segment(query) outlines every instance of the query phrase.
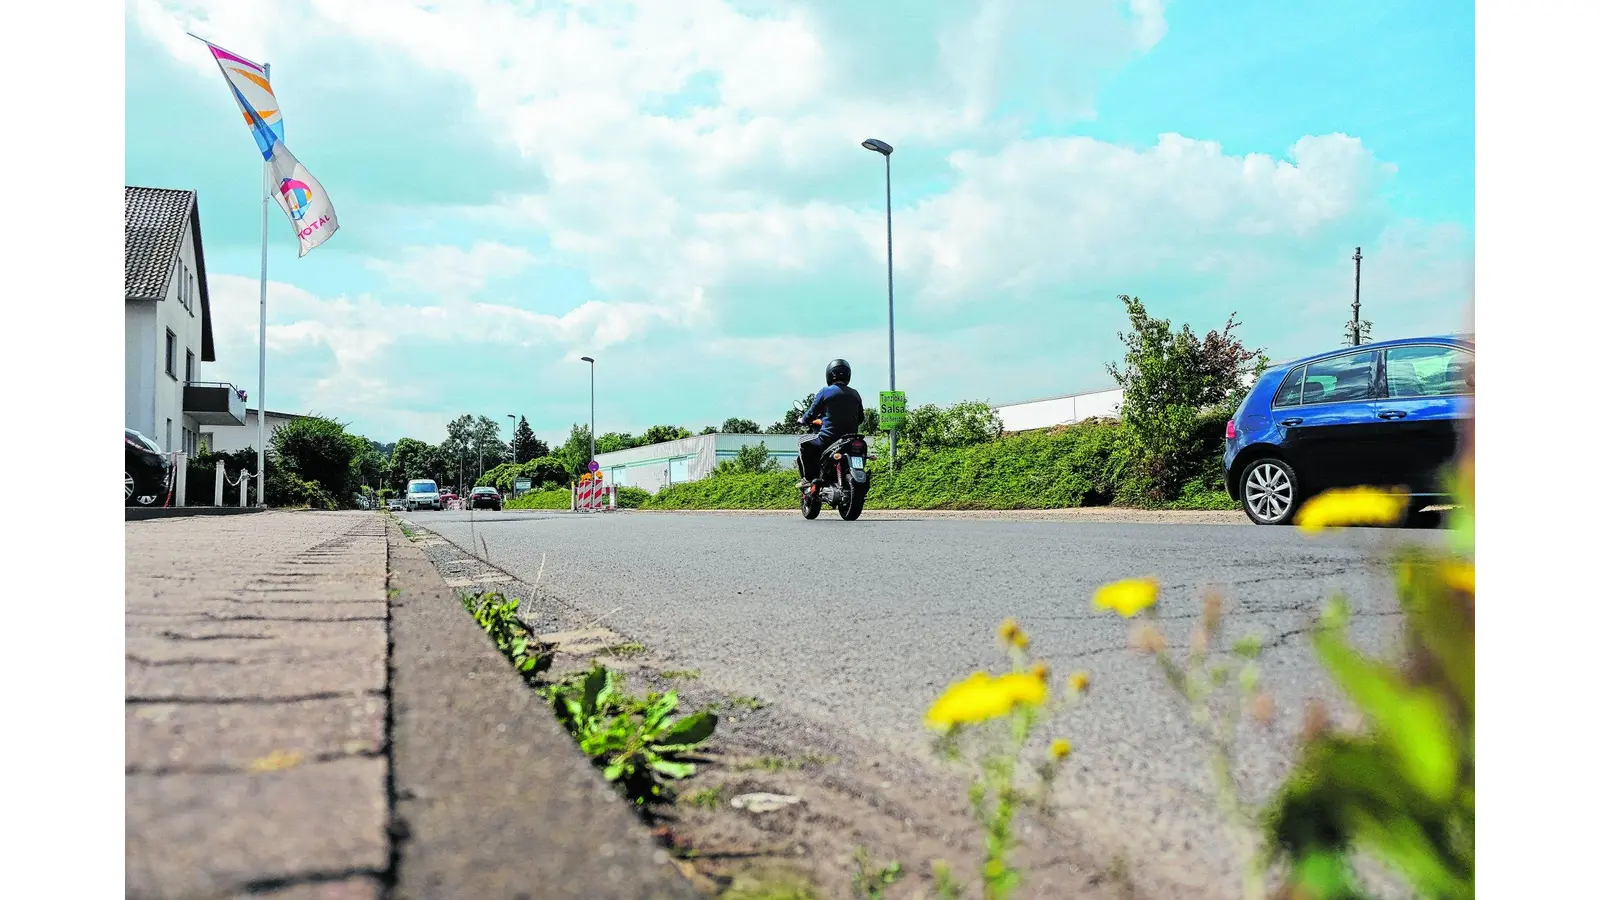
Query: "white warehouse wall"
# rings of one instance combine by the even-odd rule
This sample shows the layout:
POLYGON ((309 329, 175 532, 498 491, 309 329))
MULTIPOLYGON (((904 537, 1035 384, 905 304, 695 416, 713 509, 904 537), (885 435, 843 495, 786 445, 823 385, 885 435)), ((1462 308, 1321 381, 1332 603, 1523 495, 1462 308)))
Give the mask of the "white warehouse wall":
POLYGON ((1121 389, 1109 389, 999 406, 995 410, 1005 431, 1014 432, 1053 427, 1079 422, 1092 417, 1115 417, 1119 416, 1123 393, 1121 389))

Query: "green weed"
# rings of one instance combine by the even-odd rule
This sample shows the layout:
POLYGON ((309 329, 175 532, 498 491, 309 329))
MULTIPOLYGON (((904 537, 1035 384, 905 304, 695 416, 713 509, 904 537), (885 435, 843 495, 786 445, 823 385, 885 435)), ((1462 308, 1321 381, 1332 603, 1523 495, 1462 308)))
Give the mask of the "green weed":
POLYGON ((902 874, 902 867, 898 861, 893 861, 885 866, 876 866, 872 861, 865 847, 857 847, 855 857, 857 871, 852 875, 852 892, 854 897, 863 900, 883 900, 885 887, 897 882, 902 874))

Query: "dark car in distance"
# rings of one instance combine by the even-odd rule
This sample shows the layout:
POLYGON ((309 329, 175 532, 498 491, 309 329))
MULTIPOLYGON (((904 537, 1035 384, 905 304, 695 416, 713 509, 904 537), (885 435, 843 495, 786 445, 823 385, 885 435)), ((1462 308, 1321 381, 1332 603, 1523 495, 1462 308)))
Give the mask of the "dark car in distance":
POLYGON ((498 490, 492 487, 475 487, 469 495, 469 505, 471 509, 488 508, 496 510, 503 510, 503 500, 498 490))
POLYGON ((125 428, 125 490, 124 497, 126 505, 151 506, 166 502, 171 472, 171 461, 154 442, 136 430, 125 428))
POLYGON ((1306 499, 1325 490, 1366 485, 1397 488, 1410 495, 1413 516, 1430 504, 1446 501, 1443 471, 1457 453, 1461 429, 1472 415, 1474 347, 1472 337, 1444 336, 1393 340, 1342 348, 1274 367, 1261 375, 1227 426, 1224 459, 1229 496, 1242 501, 1248 517, 1258 525, 1286 524, 1306 499))

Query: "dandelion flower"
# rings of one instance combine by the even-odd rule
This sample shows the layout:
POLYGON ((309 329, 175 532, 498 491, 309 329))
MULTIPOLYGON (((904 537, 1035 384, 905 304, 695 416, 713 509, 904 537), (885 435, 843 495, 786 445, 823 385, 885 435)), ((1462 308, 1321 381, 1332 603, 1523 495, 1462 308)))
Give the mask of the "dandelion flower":
POLYGON ((932 704, 924 720, 930 727, 945 728, 960 724, 973 724, 1007 715, 1020 703, 1034 705, 1044 702, 1048 693, 1045 682, 1031 674, 1013 673, 994 678, 983 672, 979 672, 951 686, 932 704))
POLYGON ((1329 527, 1393 524, 1401 518, 1407 507, 1407 498, 1400 493, 1369 487, 1332 490, 1309 499, 1296 516, 1296 523, 1303 532, 1315 533, 1329 527))
POLYGON ((1072 752, 1072 747, 1071 742, 1066 739, 1059 738, 1052 741, 1050 748, 1050 753, 1053 759, 1058 760, 1066 758, 1072 752))
POLYGON ((1048 665, 1041 661, 1034 664, 1029 670, 1029 674, 1043 682, 1047 681, 1050 673, 1048 665))
POLYGON ((1087 690, 1090 684, 1090 678, 1087 672, 1079 671, 1071 674, 1068 678, 1068 686, 1075 692, 1081 693, 1087 690))
POLYGON ((1029 638, 1014 619, 1008 618, 1001 623, 998 633, 1002 642, 1018 649, 1026 649, 1030 643, 1029 638))
POLYGON ((1093 605, 1103 609, 1112 609, 1125 618, 1131 618, 1156 603, 1160 587, 1158 582, 1151 578, 1138 578, 1120 581, 1107 584, 1098 589, 1093 598, 1093 605))

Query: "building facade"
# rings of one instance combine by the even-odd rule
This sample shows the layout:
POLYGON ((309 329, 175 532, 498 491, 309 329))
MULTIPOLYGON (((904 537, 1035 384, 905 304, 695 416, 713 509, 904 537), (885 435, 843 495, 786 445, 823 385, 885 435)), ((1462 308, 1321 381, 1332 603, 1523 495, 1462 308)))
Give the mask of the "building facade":
POLYGON ((197 197, 194 191, 125 186, 125 427, 136 430, 168 452, 197 453, 202 428, 244 423, 244 397, 233 385, 204 381, 202 366, 216 360, 197 197))
MULTIPOLYGON (((260 410, 247 409, 242 424, 217 426, 201 430, 200 437, 202 442, 213 452, 233 452, 248 449, 258 449, 260 410)), ((287 423, 305 417, 300 415, 271 411, 266 411, 266 428, 269 447, 273 432, 287 423)))
POLYGON ((595 455, 605 479, 614 485, 637 487, 653 492, 674 484, 698 480, 709 476, 719 462, 735 458, 743 447, 765 444, 769 457, 776 459, 780 466, 793 467, 801 435, 710 434, 595 455))

